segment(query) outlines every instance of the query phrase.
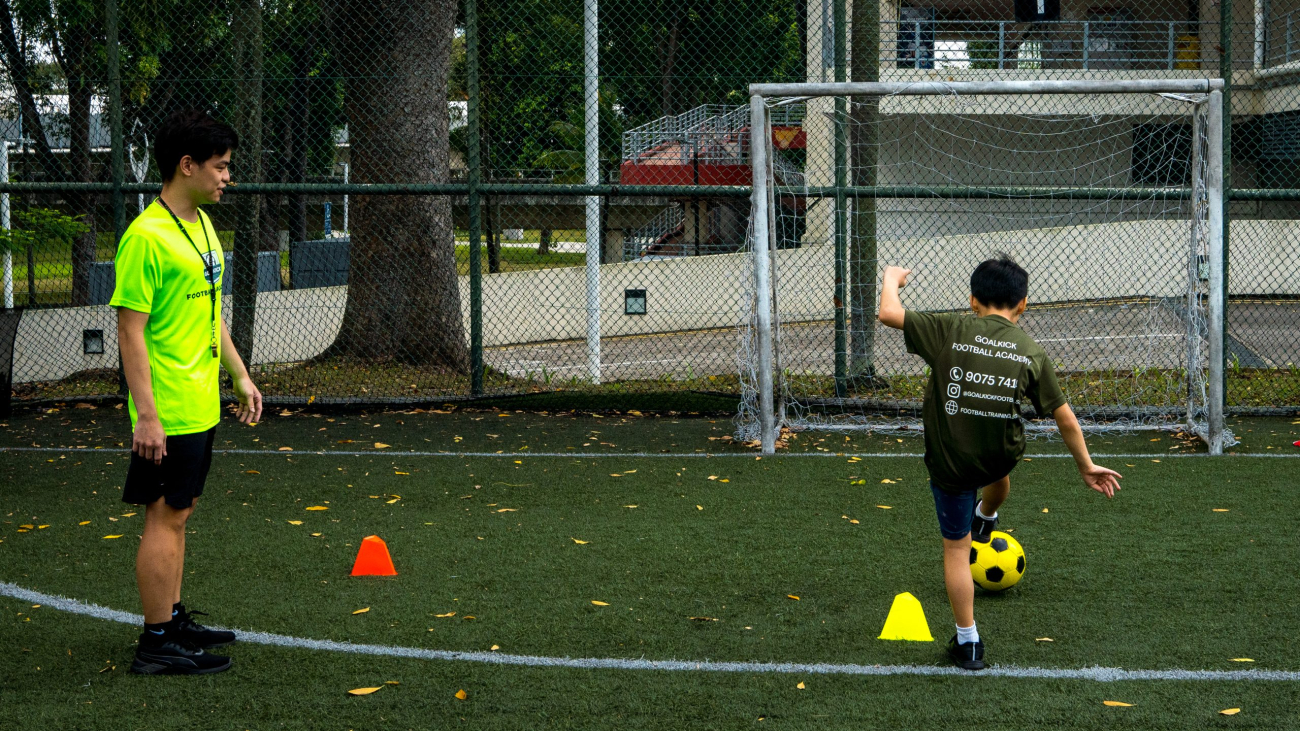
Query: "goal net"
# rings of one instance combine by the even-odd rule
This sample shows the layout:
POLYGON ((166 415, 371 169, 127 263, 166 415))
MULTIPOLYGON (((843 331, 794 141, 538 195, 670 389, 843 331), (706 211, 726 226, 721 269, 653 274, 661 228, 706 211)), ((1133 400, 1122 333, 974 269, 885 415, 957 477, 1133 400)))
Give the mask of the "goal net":
MULTIPOLYGON (((1029 306, 1018 324, 1047 351, 1074 412, 1088 430, 1184 429, 1203 438, 1216 453, 1233 439, 1222 427, 1222 174, 1220 81, 1186 80, 816 84, 751 86, 751 162, 755 179, 748 244, 748 310, 741 323, 742 402, 737 437, 761 441, 770 452, 783 428, 920 430, 920 408, 928 372, 920 357, 906 353, 902 333, 877 322, 880 275, 888 264, 913 270, 901 294, 905 308, 930 312, 969 312, 970 274, 980 261, 1006 252, 1029 272, 1029 306), (798 136, 771 124, 773 112, 794 105, 806 106, 798 136)), ((1038 420, 1027 403, 1021 409, 1029 435, 1051 435, 1055 422, 1038 420)))

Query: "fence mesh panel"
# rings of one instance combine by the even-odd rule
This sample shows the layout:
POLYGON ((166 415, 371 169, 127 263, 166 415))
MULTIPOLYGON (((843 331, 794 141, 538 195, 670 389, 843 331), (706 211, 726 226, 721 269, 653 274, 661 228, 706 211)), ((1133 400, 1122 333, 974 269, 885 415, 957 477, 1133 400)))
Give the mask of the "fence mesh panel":
MULTIPOLYGON (((159 0, 147 3, 9 0, 0 4, 0 127, 7 167, 0 357, 7 393, 20 404, 117 396, 121 393, 112 292, 119 206, 128 222, 156 196, 161 177, 149 154, 159 120, 180 107, 206 108, 241 135, 228 196, 208 208, 228 257, 223 277, 223 314, 267 399, 283 402, 402 403, 553 391, 740 394, 736 328, 745 302, 741 254, 749 214, 745 101, 749 83, 851 80, 1216 77, 1233 68, 1231 186, 1243 195, 1231 204, 1228 407, 1291 410, 1300 405, 1300 381, 1295 372, 1297 183, 1300 29, 1292 29, 1295 4, 1233 5, 1229 33, 1220 32, 1221 4, 1134 0, 1102 6, 1038 3, 854 3, 849 0, 601 0, 410 0, 379 4, 350 0, 159 0), (114 154, 120 154, 123 189, 114 187, 114 154), (587 202, 595 198, 599 224, 588 227, 587 202), (114 144, 113 111, 121 111, 120 144, 114 144)), ((773 123, 789 181, 806 172, 809 130, 825 117, 792 105, 773 123)))

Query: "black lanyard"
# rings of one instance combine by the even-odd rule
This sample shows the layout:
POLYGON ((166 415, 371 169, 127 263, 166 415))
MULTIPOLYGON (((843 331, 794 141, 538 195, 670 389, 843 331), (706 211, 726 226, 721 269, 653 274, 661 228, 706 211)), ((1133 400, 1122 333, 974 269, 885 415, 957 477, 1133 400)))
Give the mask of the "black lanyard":
POLYGON ((215 285, 216 277, 214 270, 215 264, 213 260, 211 243, 208 236, 206 223, 202 212, 197 210, 199 221, 204 233, 207 250, 207 257, 201 252, 177 216, 159 195, 156 200, 172 217, 178 228, 200 257, 204 263, 205 278, 211 286, 209 291, 211 306, 211 350, 213 359, 218 357, 218 344, 216 328, 217 317, 215 312, 217 298, 215 285))

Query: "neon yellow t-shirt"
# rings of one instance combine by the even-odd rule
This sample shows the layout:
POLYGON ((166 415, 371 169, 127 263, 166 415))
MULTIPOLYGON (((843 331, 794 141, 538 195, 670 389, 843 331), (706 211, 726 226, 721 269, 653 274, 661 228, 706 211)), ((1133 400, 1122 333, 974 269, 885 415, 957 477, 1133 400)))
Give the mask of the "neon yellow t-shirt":
MULTIPOLYGON (((220 298, 223 261, 223 252, 209 217, 201 213, 199 223, 182 222, 194 244, 184 237, 170 214, 155 201, 134 220, 123 235, 115 260, 116 287, 110 305, 150 314, 144 332, 154 398, 164 431, 168 436, 204 432, 217 424, 220 417, 219 388, 219 359, 212 356, 212 308, 206 271, 209 261, 220 298), (209 241, 211 245, 211 259, 206 261, 209 241)), ((133 395, 128 401, 133 428, 139 419, 133 395)), ((221 323, 217 321, 218 354, 220 350, 221 323)), ((217 317, 221 317, 219 299, 217 317)))

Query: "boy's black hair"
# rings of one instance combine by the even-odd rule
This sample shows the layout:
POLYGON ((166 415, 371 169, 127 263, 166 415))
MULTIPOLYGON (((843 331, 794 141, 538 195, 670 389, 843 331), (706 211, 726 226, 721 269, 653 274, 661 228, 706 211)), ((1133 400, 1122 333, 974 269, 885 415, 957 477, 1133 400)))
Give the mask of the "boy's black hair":
POLYGON ((200 164, 238 148, 238 136, 232 127, 217 120, 204 111, 195 109, 183 109, 174 112, 161 123, 155 132, 154 158, 164 182, 171 181, 182 158, 187 155, 200 164))
POLYGON ((995 257, 984 261, 977 266, 971 276, 971 293, 982 305, 1003 309, 1011 309, 1028 296, 1028 273, 1006 254, 999 252, 995 257))

